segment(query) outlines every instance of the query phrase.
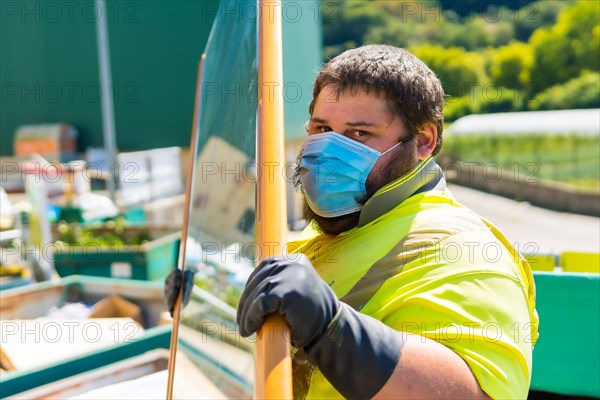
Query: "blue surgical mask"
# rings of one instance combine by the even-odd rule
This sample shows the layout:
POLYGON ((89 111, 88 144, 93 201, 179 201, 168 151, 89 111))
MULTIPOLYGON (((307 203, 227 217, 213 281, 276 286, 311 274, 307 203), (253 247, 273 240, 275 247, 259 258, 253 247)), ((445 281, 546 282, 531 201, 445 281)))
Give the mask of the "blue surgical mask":
POLYGON ((308 136, 304 148, 300 163, 300 178, 307 203, 316 214, 322 217, 335 217, 352 213, 360 210, 363 206, 358 201, 366 195, 366 180, 378 159, 402 143, 398 143, 382 153, 334 131, 308 136))

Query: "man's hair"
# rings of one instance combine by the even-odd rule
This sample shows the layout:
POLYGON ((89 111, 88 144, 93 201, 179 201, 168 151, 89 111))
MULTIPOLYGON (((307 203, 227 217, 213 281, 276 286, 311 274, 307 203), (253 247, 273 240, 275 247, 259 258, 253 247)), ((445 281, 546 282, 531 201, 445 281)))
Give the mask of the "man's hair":
POLYGON ((439 79, 422 61, 404 49, 386 45, 368 45, 344 52, 326 63, 316 79, 313 92, 313 98, 309 108, 310 116, 313 112, 317 98, 324 87, 331 85, 336 91, 337 96, 347 92, 354 93, 361 90, 368 94, 372 93, 387 101, 393 115, 401 119, 411 138, 415 137, 426 124, 433 123, 437 128, 437 142, 432 154, 436 154, 440 151, 442 143, 444 93, 439 79))

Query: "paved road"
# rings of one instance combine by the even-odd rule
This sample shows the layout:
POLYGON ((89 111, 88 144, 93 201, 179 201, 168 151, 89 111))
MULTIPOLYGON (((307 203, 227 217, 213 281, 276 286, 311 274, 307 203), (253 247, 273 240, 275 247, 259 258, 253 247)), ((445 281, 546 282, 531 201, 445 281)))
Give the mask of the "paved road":
POLYGON ((455 185, 449 184, 449 188, 458 201, 488 219, 503 231, 511 243, 518 243, 518 249, 522 251, 533 250, 536 246, 539 252, 581 251, 594 252, 600 252, 600 218, 572 214, 553 211, 533 206, 525 202, 519 202, 502 197, 455 185))

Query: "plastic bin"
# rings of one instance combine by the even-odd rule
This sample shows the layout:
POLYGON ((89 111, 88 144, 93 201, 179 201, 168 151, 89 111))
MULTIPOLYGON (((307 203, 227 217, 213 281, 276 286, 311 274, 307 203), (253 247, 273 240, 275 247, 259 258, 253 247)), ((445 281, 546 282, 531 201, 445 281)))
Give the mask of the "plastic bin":
POLYGON ((126 233, 132 233, 144 229, 148 230, 153 240, 141 245, 126 245, 118 247, 106 247, 95 245, 81 246, 57 246, 53 256, 56 270, 60 276, 82 275, 142 280, 163 280, 171 270, 176 268, 181 232, 166 229, 135 227, 126 228, 126 233))

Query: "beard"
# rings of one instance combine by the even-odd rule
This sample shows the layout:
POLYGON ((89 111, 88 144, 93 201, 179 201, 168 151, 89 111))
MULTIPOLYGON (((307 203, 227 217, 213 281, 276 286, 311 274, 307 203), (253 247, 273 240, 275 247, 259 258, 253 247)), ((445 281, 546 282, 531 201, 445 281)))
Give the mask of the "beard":
MULTIPOLYGON (((382 187, 400 178, 412 169, 418 161, 416 145, 417 141, 415 137, 399 146, 384 156, 384 159, 380 158, 373 167, 365 183, 366 191, 366 195, 362 198, 358 200, 359 204, 363 205, 382 187)), ((358 226, 360 215, 360 211, 335 217, 322 217, 315 213, 310 207, 304 197, 303 206, 304 218, 309 222, 315 222, 317 230, 322 233, 334 236, 358 226)), ((304 193, 301 179, 300 163, 304 150, 304 144, 298 154, 293 175, 293 183, 296 189, 304 193)))

